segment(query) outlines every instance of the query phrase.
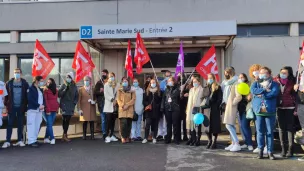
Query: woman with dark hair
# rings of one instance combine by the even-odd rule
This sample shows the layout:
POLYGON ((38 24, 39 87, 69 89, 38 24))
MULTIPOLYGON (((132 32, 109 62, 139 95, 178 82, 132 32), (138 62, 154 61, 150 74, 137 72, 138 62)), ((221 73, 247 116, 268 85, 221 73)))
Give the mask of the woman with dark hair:
POLYGON ((56 85, 56 84, 53 78, 49 78, 47 81, 46 87, 44 90, 44 98, 46 106, 45 107, 45 111, 43 114, 43 116, 47 126, 45 136, 44 143, 49 143, 53 145, 55 144, 55 140, 53 132, 53 124, 55 120, 56 116, 56 112, 57 113, 59 108, 58 97, 58 91, 56 85))
POLYGON ((121 140, 123 144, 131 142, 130 136, 131 134, 132 123, 132 119, 134 116, 134 107, 136 96, 136 95, 135 91, 132 91, 129 79, 124 77, 122 80, 122 84, 118 91, 117 92, 117 101, 119 108, 118 117, 120 121, 120 128, 121 140))
MULTIPOLYGON (((251 151, 253 150, 252 133, 251 129, 250 124, 252 120, 246 118, 246 109, 249 101, 248 100, 248 95, 242 95, 242 100, 238 103, 239 121, 242 133, 244 137, 245 144, 244 147, 251 151)), ((249 85, 249 81, 247 76, 245 73, 241 73, 239 76, 239 83, 245 83, 249 85)))
POLYGON ((40 125, 42 121, 42 112, 44 112, 45 108, 45 103, 43 95, 43 91, 41 87, 43 87, 45 83, 42 76, 36 76, 31 86, 29 87, 27 95, 28 102, 27 121, 28 144, 32 147, 38 147, 38 145, 37 140, 40 128, 40 125))
POLYGON ((180 128, 181 124, 180 123, 180 91, 178 87, 174 78, 170 77, 167 82, 167 87, 163 95, 162 100, 161 107, 161 111, 165 112, 165 116, 167 124, 167 134, 165 142, 167 144, 171 143, 172 137, 172 125, 173 127, 174 142, 179 145, 180 133, 181 135, 180 128))
POLYGON ((78 92, 76 84, 74 81, 74 76, 73 72, 70 72, 66 74, 66 79, 64 83, 64 84, 61 85, 58 91, 58 96, 60 99, 60 106, 62 117, 62 122, 63 132, 62 141, 69 142, 70 142, 70 139, 69 139, 67 134, 70 122, 71 117, 74 115, 75 107, 78 102, 78 92))
POLYGON ((279 128, 279 134, 282 151, 281 154, 282 157, 291 157, 293 156, 293 152, 294 140, 293 142, 294 134, 294 128, 293 130, 294 122, 294 113, 296 105, 296 93, 294 89, 295 81, 296 80, 293 74, 293 71, 291 67, 285 66, 280 70, 280 74, 275 78, 274 79, 279 85, 281 90, 278 97, 277 98, 277 116, 279 128), (287 143, 288 140, 288 145, 287 143))

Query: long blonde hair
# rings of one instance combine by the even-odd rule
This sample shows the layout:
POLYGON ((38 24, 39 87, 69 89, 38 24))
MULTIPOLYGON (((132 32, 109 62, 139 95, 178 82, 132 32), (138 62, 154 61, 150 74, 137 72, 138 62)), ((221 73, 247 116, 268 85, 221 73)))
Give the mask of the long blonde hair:
POLYGON ((160 86, 157 80, 156 82, 156 79, 151 79, 148 86, 146 90, 146 95, 148 96, 150 92, 151 87, 152 89, 151 85, 151 81, 154 80, 156 84, 157 91, 156 91, 160 97, 161 93, 160 90, 160 86))
POLYGON ((112 87, 115 88, 117 84, 116 82, 116 78, 115 73, 111 72, 109 74, 107 83, 112 87), (112 82, 110 78, 112 76, 114 76, 115 80, 115 81, 112 82))
POLYGON ((207 74, 210 75, 212 77, 213 81, 212 85, 211 86, 212 92, 216 91, 217 89, 218 91, 219 86, 218 81, 217 83, 216 78, 214 74, 212 73, 207 74))

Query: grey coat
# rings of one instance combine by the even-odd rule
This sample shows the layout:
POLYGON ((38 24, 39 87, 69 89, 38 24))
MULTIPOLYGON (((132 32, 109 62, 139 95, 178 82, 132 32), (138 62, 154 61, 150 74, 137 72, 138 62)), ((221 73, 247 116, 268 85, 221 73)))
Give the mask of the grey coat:
POLYGON ((75 107, 78 101, 78 93, 77 86, 74 84, 76 83, 72 83, 68 86, 65 84, 61 85, 58 92, 58 96, 60 99, 60 106, 62 115, 74 115, 74 113, 75 107))

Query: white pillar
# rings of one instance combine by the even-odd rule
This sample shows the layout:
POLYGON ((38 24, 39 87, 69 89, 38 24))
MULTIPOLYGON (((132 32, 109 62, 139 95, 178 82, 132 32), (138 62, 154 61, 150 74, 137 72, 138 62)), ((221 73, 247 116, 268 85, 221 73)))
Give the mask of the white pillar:
POLYGON ((293 37, 298 36, 299 36, 299 23, 291 23, 290 26, 290 31, 289 32, 290 36, 295 36, 293 37))
POLYGON ((14 69, 18 68, 17 67, 18 61, 17 55, 15 55, 11 54, 10 57, 9 73, 9 75, 10 78, 14 77, 14 69))

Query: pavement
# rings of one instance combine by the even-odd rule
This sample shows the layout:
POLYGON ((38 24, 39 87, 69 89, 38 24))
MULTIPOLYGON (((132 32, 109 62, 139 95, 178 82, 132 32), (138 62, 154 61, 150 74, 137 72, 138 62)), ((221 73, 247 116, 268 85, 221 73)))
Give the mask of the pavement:
MULTIPOLYGON (((161 142, 157 144, 148 143, 143 145, 141 142, 135 142, 128 144, 122 144, 118 142, 106 144, 100 139, 94 140, 83 140, 80 138, 73 138, 71 142, 65 143, 57 140, 55 145, 43 144, 37 149, 26 147, 13 147, 6 149, 0 149, 0 171, 210 171, 262 171, 266 170, 279 171, 303 171, 304 167, 304 162, 297 161, 297 158, 304 154, 296 154, 296 157, 289 159, 278 158, 278 160, 272 161, 265 159, 261 160, 255 159, 256 155, 248 151, 243 151, 235 153, 225 151, 224 148, 227 144, 226 140, 229 136, 221 136, 219 139, 219 149, 213 150, 206 150, 205 146, 195 147, 186 146, 183 142, 181 145, 170 144, 166 145, 161 142)), ((206 144, 205 138, 201 143, 206 144)), ((297 153, 302 152, 298 148, 297 153)))

